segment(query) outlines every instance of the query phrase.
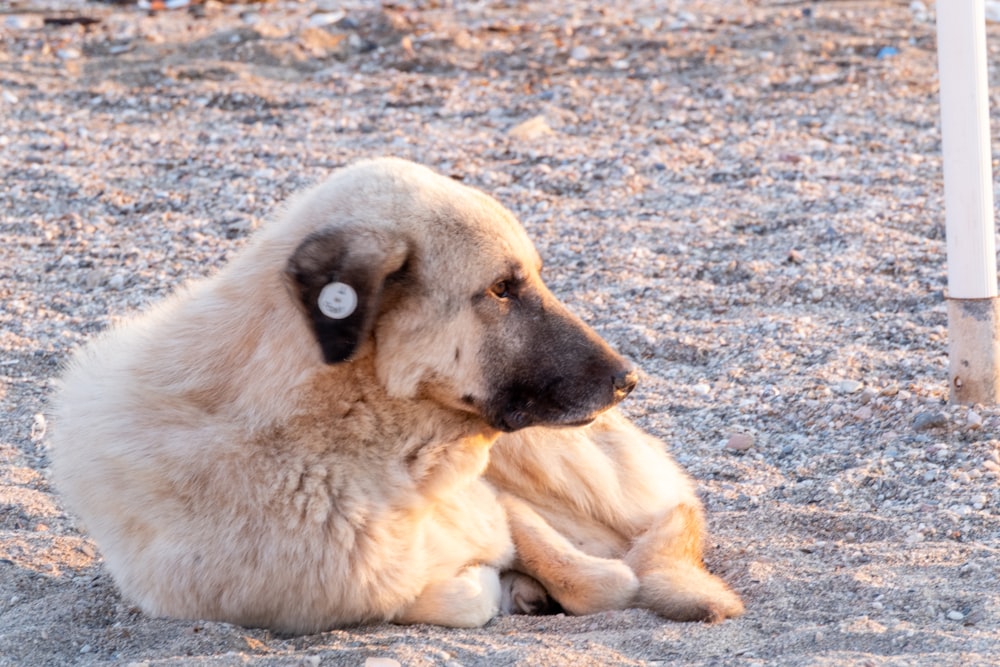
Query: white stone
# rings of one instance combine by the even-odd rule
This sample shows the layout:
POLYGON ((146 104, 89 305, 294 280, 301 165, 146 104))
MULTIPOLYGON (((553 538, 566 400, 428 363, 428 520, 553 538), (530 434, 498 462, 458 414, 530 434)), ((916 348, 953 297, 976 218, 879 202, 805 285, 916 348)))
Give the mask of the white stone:
POLYGON ((401 664, 397 660, 386 657, 370 657, 365 659, 364 667, 401 667, 401 664))
POLYGON ((841 380, 834 385, 833 389, 836 393, 843 394, 852 394, 858 392, 863 386, 862 382, 855 380, 841 380))

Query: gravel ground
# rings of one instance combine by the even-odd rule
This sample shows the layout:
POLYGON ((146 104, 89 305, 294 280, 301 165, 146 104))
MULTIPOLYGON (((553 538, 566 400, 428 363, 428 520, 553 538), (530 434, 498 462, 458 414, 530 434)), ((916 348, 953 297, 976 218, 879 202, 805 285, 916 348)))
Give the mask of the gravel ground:
MULTIPOLYGON (((623 0, 608 8, 581 0, 369 3, 314 0, 247 5, 208 4, 156 13, 129 5, 9 0, 0 3, 0 562, 0 665, 133 664, 271 665, 467 665, 986 665, 1000 652, 1000 485, 1000 409, 947 405, 945 275, 933 4, 842 0, 838 2, 623 0), (45 412, 54 377, 72 348, 116 319, 162 296, 187 277, 211 273, 292 193, 355 158, 385 154, 416 159, 494 194, 519 215, 539 245, 553 290, 645 370, 625 410, 664 441, 699 481, 714 531, 707 561, 745 596, 747 615, 716 626, 675 624, 637 610, 582 617, 501 618, 476 631, 382 625, 293 638, 221 624, 150 619, 120 598, 101 567, 98 548, 75 528, 49 483, 45 412)), ((993 79, 992 108, 1000 110, 1000 81, 993 79)), ((991 26, 993 58, 1000 34, 991 26)))

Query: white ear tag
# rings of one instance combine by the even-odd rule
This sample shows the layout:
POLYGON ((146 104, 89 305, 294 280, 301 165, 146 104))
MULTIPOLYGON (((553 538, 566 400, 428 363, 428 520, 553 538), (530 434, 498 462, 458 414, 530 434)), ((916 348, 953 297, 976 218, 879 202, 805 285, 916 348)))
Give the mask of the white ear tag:
POLYGON ((333 319, 344 319, 355 311, 357 304, 357 294, 351 286, 340 282, 333 282, 326 285, 321 291, 318 298, 318 305, 321 312, 326 316, 333 319))

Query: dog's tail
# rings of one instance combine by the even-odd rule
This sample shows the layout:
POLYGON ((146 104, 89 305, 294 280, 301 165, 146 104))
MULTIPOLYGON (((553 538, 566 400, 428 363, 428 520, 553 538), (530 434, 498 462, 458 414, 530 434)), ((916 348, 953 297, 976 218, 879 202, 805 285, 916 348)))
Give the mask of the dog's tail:
POLYGON ((702 560, 702 544, 704 532, 704 519, 700 508, 682 503, 671 509, 638 538, 624 558, 639 579, 638 606, 645 607, 673 620, 716 622, 743 614, 744 606, 738 595, 719 578, 707 571, 702 560))

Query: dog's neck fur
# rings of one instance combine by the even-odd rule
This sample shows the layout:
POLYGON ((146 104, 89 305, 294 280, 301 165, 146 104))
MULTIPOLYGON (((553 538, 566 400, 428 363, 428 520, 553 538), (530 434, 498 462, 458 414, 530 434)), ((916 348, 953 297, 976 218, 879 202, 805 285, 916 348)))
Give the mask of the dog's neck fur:
POLYGON ((298 410, 283 423, 284 442, 275 444, 310 450, 321 456, 328 454, 331 458, 350 457, 364 461, 374 467, 405 465, 405 473, 422 493, 433 495, 469 481, 483 473, 488 462, 488 450, 499 434, 474 414, 461 412, 424 397, 402 398, 390 396, 376 379, 373 350, 369 348, 356 360, 318 368, 296 389, 298 410))

